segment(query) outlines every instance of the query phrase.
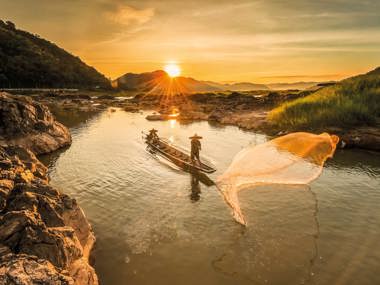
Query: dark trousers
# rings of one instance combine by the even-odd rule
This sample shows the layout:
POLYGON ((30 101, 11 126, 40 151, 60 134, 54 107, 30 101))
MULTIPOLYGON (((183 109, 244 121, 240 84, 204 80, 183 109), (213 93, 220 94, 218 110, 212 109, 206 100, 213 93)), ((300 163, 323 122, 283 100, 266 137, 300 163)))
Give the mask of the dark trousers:
POLYGON ((192 151, 191 154, 191 158, 194 162, 195 159, 199 161, 200 163, 199 151, 192 151))

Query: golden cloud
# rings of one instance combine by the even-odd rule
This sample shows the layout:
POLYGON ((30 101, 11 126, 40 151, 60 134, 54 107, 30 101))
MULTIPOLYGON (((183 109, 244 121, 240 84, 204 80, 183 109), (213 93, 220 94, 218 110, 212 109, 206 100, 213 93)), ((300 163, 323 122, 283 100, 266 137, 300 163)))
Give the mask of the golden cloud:
POLYGON ((129 25, 135 23, 139 24, 143 24, 147 22, 153 17, 155 12, 154 8, 152 8, 140 9, 140 10, 130 6, 125 5, 123 6, 119 6, 117 10, 113 12, 107 12, 106 14, 107 18, 111 19, 113 21, 123 25, 129 25))

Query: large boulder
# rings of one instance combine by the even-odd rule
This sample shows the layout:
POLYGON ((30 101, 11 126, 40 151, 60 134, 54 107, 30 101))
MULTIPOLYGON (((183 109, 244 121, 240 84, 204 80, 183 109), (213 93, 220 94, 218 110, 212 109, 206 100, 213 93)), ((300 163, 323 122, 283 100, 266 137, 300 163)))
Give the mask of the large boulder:
POLYGON ((89 256, 95 241, 92 229, 83 212, 75 200, 51 187, 48 183, 46 167, 40 163, 32 152, 19 146, 0 146, 0 285, 11 284, 56 284, 97 285, 98 281, 94 270, 89 264, 89 256))
POLYGON ((47 107, 34 101, 29 97, 18 95, 11 95, 4 92, 0 94, 0 139, 10 145, 19 145, 29 149, 38 154, 48 153, 71 144, 71 136, 69 130, 63 125, 55 120, 53 116, 47 107))

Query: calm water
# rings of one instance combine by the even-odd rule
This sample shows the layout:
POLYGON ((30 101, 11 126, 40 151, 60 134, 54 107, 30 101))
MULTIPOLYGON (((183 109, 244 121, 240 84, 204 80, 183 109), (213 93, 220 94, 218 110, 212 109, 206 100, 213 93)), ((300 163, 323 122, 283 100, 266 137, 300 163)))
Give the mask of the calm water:
POLYGON ((97 244, 94 252, 96 269, 102 284, 110 285, 127 284, 352 284, 380 284, 380 154, 360 151, 338 151, 333 159, 328 162, 321 177, 309 187, 273 186, 258 187, 253 191, 242 191, 239 196, 242 208, 249 225, 246 229, 234 222, 228 208, 215 188, 192 182, 192 177, 153 157, 146 151, 141 139, 141 131, 154 127, 162 135, 181 145, 188 145, 188 136, 196 132, 203 136, 203 151, 219 170, 210 176, 213 180, 226 169, 235 154, 242 148, 251 143, 256 144, 267 141, 265 136, 231 127, 214 126, 204 122, 183 125, 175 121, 159 122, 147 122, 144 114, 131 114, 120 110, 113 112, 109 111, 91 118, 84 116, 82 120, 73 117, 63 118, 72 127, 73 145, 65 150, 43 158, 49 166, 52 184, 79 201, 93 226, 97 239, 97 244))

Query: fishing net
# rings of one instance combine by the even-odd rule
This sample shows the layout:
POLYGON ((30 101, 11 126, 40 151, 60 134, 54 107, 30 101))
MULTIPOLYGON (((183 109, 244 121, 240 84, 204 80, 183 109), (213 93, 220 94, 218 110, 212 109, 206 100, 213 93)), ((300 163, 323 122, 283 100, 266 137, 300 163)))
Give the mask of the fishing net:
POLYGON ((233 209, 233 215, 237 222, 246 225, 245 219, 240 208, 237 192, 244 189, 252 188, 257 185, 264 184, 307 184, 314 180, 321 174, 324 163, 326 159, 332 157, 335 151, 339 139, 337 136, 324 133, 319 135, 302 132, 297 132, 276 138, 263 144, 256 146, 249 146, 240 151, 234 158, 231 164, 224 174, 217 178, 217 185, 227 203, 233 209))

